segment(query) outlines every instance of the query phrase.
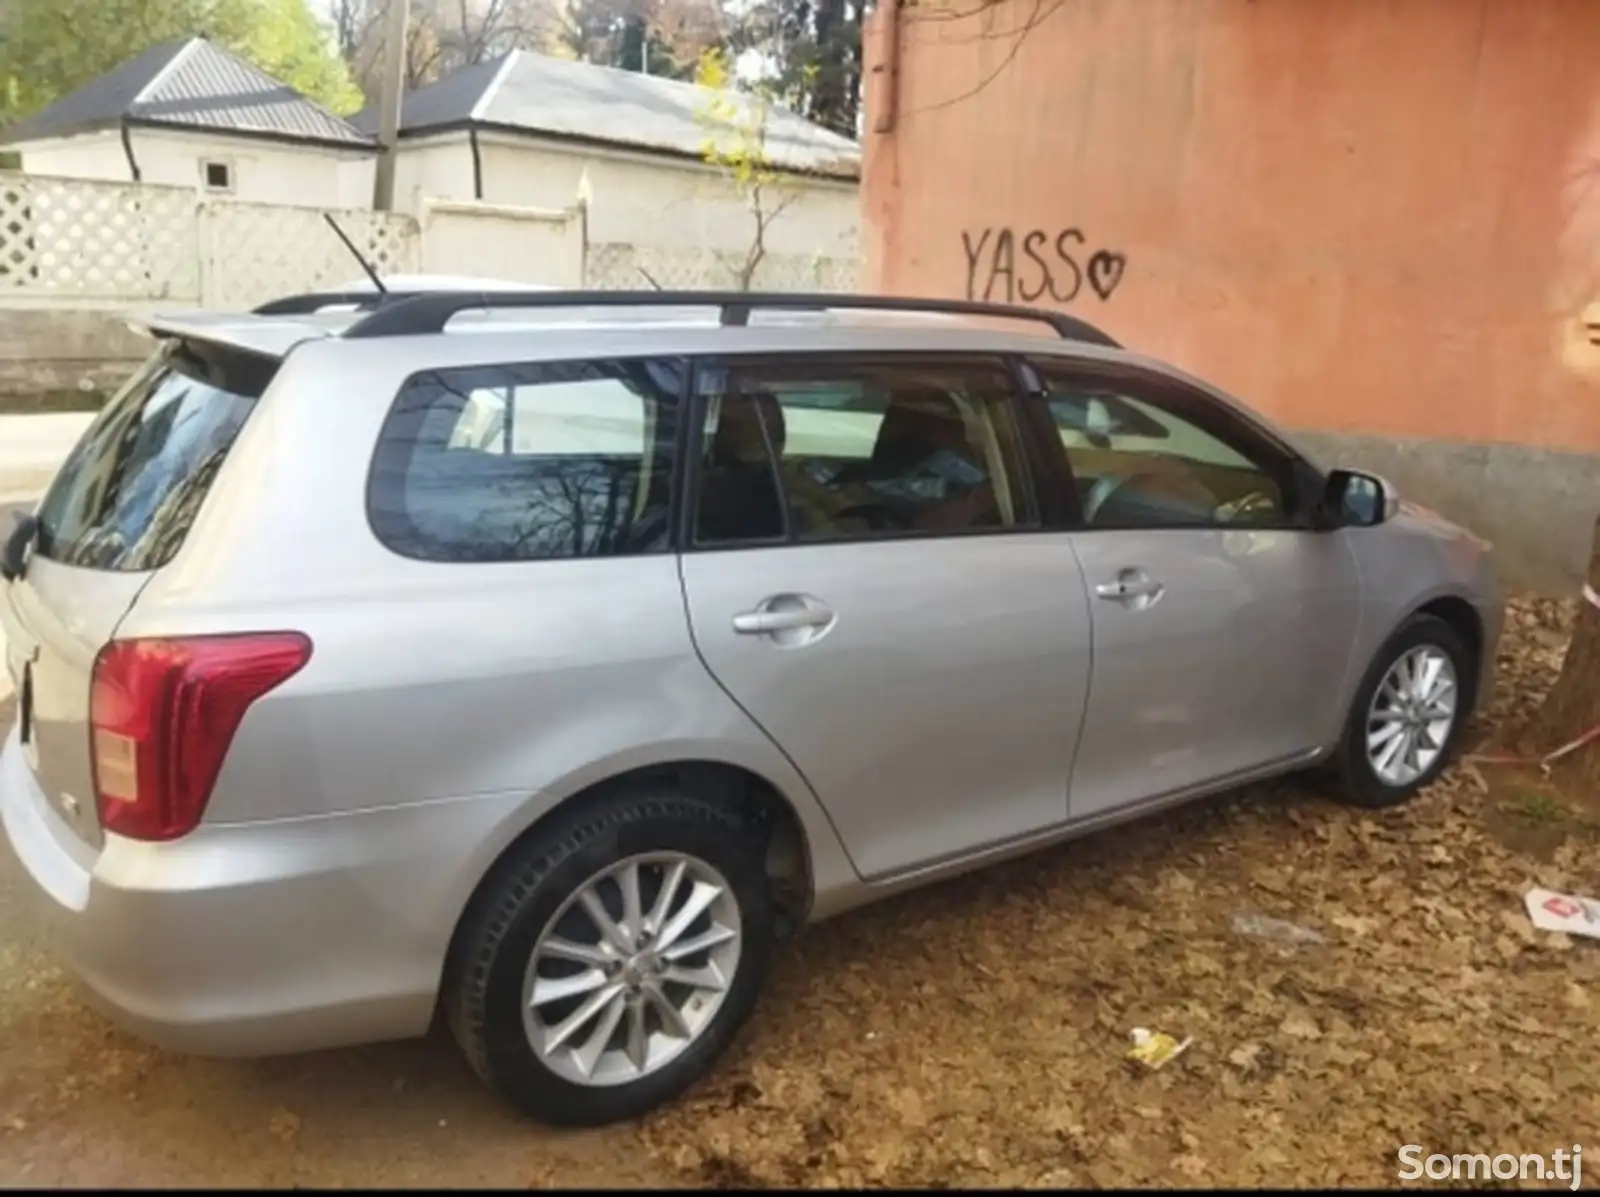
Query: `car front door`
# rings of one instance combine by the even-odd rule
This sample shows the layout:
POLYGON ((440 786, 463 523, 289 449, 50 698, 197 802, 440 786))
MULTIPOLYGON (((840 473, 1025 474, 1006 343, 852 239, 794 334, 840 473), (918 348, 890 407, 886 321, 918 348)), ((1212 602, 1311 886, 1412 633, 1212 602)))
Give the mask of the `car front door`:
POLYGON ((1078 818, 1303 759, 1330 741, 1343 713, 1335 709, 1354 645, 1359 609, 1359 577, 1343 537, 1309 530, 1307 467, 1227 406, 1195 388, 1140 370, 1044 360, 1033 362, 1078 495, 1081 523, 1073 541, 1091 597, 1094 652, 1092 687, 1071 786, 1071 815, 1078 818))
POLYGON ((696 443, 683 538, 682 575, 695 641, 710 672, 806 775, 864 878, 883 878, 1029 836, 1066 822, 1067 784, 1088 687, 1091 627, 1082 576, 1064 533, 1041 525, 1018 432, 1018 394, 1003 360, 922 357, 762 357, 703 364, 697 373, 696 443))

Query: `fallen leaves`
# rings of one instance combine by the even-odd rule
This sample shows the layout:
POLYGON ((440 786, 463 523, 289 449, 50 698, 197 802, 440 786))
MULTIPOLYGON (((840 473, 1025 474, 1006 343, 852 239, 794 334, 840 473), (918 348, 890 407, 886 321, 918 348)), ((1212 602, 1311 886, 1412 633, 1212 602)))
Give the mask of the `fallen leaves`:
POLYGON ((291 1111, 285 1110, 279 1110, 269 1121, 269 1130, 272 1135, 285 1143, 292 1143, 299 1134, 301 1127, 301 1119, 291 1111))
MULTIPOLYGON (((1457 769, 1405 808, 1369 813, 1329 804, 1292 781, 1233 794, 880 904, 810 931, 781 953, 744 1047, 694 1092, 643 1120, 637 1134, 685 1183, 710 1186, 1392 1185, 1398 1146, 1415 1141, 1447 1152, 1495 1142, 1508 1150, 1547 1151, 1573 1128, 1600 1123, 1600 1091, 1575 1057, 1600 1029, 1600 1005, 1588 997, 1600 975, 1597 946, 1532 931, 1521 914, 1521 894, 1534 882, 1583 893, 1600 891, 1595 853, 1558 847, 1547 864, 1509 847, 1486 828, 1483 776, 1457 769), (1132 1069, 1123 1058, 1132 1026, 1162 1028, 1196 1043, 1167 1069, 1132 1069), (1235 931, 1242 912, 1292 942, 1283 924, 1312 930, 1327 942, 1294 946, 1235 931)), ((1500 654, 1500 683, 1482 724, 1489 731, 1531 714, 1558 668, 1572 604, 1514 602, 1500 654)))

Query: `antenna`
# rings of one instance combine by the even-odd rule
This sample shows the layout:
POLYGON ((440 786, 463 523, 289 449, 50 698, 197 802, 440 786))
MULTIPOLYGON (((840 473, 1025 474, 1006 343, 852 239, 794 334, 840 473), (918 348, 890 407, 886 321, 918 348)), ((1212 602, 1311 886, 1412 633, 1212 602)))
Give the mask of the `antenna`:
POLYGON ((386 296, 388 291, 377 272, 351 241, 330 213, 324 212, 324 218, 352 255, 361 266, 374 285, 379 294, 386 296))
POLYGON ((636 266, 636 269, 656 291, 662 291, 663 289, 657 280, 642 266, 636 266))

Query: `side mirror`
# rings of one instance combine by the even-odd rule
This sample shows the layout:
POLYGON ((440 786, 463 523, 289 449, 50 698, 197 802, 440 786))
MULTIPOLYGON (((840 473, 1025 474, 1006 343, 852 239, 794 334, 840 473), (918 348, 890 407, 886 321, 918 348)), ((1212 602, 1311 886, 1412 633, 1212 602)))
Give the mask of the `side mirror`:
POLYGON ((1348 527, 1373 527, 1392 519, 1398 511, 1399 501, 1395 487, 1377 475, 1337 468, 1328 474, 1316 521, 1317 527, 1325 531, 1348 527))

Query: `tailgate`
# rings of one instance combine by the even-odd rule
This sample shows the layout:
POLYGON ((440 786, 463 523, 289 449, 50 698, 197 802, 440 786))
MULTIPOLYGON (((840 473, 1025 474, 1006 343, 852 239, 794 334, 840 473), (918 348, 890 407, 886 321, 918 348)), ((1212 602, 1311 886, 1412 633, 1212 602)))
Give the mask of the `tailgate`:
POLYGON ((69 825, 86 841, 98 845, 101 835, 91 760, 91 688, 95 662, 148 580, 175 556, 233 442, 277 368, 276 362, 226 347, 178 339, 161 347, 96 418, 64 463, 39 506, 31 550, 17 579, 0 585, 0 619, 4 625, 7 669, 19 695, 18 719, 23 755, 42 789, 69 825))
POLYGON ((8 585, 0 584, 0 623, 4 624, 6 667, 18 695, 17 717, 24 760, 55 809, 83 840, 98 845, 100 836, 90 761, 89 690, 94 660, 150 575, 107 572, 70 567, 34 557, 24 577, 8 585))

